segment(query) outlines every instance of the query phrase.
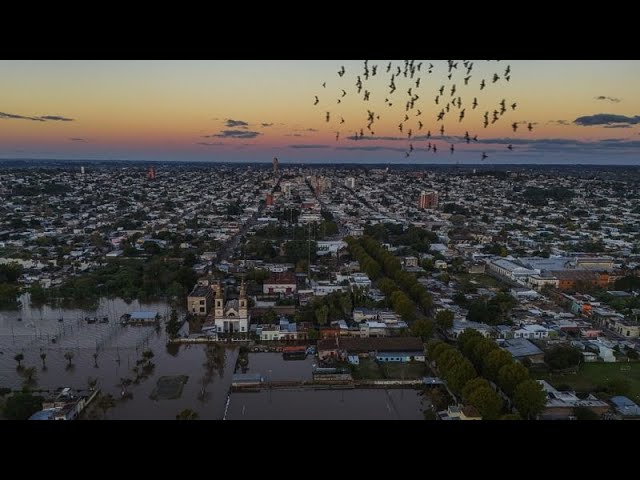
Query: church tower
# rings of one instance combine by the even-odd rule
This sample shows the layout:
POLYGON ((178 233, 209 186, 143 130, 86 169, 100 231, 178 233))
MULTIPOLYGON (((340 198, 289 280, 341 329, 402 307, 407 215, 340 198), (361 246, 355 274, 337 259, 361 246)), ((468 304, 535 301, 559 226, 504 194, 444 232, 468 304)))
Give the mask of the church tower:
POLYGON ((247 305, 246 286, 243 279, 240 286, 239 299, 239 314, 240 318, 245 318, 248 316, 247 309, 247 305))
POLYGON ((220 282, 217 282, 214 286, 215 301, 214 308, 214 318, 218 319, 224 317, 224 300, 220 282))

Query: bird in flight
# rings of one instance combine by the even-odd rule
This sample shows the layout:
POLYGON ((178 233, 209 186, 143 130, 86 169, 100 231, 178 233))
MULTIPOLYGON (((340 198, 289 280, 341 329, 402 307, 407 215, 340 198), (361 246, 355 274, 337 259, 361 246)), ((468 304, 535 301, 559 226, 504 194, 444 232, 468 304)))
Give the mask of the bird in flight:
POLYGON ((314 106, 318 104, 319 103, 319 99, 318 96, 315 96, 314 106))
POLYGON ((338 74, 341 78, 345 73, 345 69, 343 65, 339 71, 338 70, 338 74))

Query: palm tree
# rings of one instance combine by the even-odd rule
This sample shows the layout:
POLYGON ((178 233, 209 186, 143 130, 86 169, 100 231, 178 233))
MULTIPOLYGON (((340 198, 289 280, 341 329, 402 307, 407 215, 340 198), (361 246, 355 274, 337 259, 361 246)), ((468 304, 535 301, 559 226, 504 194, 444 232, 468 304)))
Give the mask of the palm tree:
POLYGON ((196 420, 199 418, 199 414, 196 412, 190 409, 186 409, 181 411, 177 416, 176 414, 176 420, 196 420))
POLYGON ((42 359, 43 370, 46 369, 46 364, 45 362, 47 355, 45 352, 41 352, 40 355, 41 361, 42 359))
POLYGON ((20 353, 19 353, 14 356, 14 360, 18 363, 18 368, 20 368, 22 367, 21 363, 24 359, 24 354, 20 353))
POLYGON ((64 354, 64 358, 68 361, 68 367, 71 367, 73 358, 74 358, 74 354, 72 351, 68 351, 64 354))

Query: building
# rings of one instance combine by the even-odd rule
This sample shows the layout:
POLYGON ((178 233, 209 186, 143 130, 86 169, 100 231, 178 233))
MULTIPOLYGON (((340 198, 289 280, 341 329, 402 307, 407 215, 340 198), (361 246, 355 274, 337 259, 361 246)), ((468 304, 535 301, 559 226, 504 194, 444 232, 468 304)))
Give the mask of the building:
POLYGON ((188 296, 187 301, 187 309, 189 313, 199 316, 206 316, 209 312, 213 305, 213 290, 208 286, 200 285, 196 285, 192 291, 188 296))
POLYGON ((537 273, 536 271, 524 267, 509 260, 501 258, 500 259, 494 260, 488 263, 489 270, 497 275, 512 281, 520 281, 524 282, 529 277, 537 273))
POLYGON ((476 408, 470 405, 466 406, 461 406, 453 405, 448 407, 448 409, 443 411, 437 412, 438 419, 443 420, 459 420, 464 421, 483 420, 476 408))
POLYGON ((274 158, 272 162, 273 173, 277 175, 279 171, 279 162, 278 158, 274 158))
POLYGON ((419 197, 418 202, 418 209, 430 209, 437 208, 438 204, 438 193, 434 191, 422 191, 419 197))
POLYGON ((607 288, 613 279, 608 273, 585 270, 564 270, 551 272, 558 280, 558 288, 562 291, 573 291, 584 285, 585 287, 607 288))
POLYGON ((150 166, 147 176, 148 180, 152 180, 151 181, 155 180, 156 176, 156 174, 154 166, 150 166))
POLYGON ((640 417, 640 407, 634 402, 628 398, 624 396, 616 396, 609 399, 614 406, 615 410, 624 417, 640 417))
POLYGON ((587 408, 600 416, 611 409, 607 403, 590 394, 585 399, 580 399, 574 392, 568 391, 560 391, 556 389, 544 380, 538 380, 538 382, 543 388, 547 396, 547 401, 544 410, 541 415, 541 419, 567 419, 574 414, 574 409, 578 407, 587 408))
POLYGON ((296 293, 297 285, 295 273, 286 271, 288 272, 272 273, 268 279, 263 283, 263 294, 291 294, 296 293))
POLYGON ((345 180, 345 185, 347 188, 354 189, 355 187, 355 178, 353 177, 347 177, 345 180))
POLYGON ((213 323, 209 322, 205 323, 202 329, 204 334, 208 330, 214 329, 219 334, 247 333, 250 320, 246 292, 246 287, 243 280, 240 287, 239 298, 226 301, 220 284, 216 283, 213 287, 215 295, 214 300, 214 306, 213 323))
POLYGON ((513 339, 504 340, 500 345, 503 349, 507 351, 512 355, 514 359, 521 360, 528 357, 533 363, 543 362, 544 358, 544 352, 534 344, 525 338, 515 338, 513 339))
POLYGON ((274 202, 274 197, 272 193, 268 193, 266 196, 265 203, 266 207, 273 206, 274 202))
POLYGON ((382 353, 393 353, 395 358, 409 359, 413 358, 416 361, 424 361, 425 357, 424 352, 424 345, 421 339, 413 337, 374 337, 370 338, 342 337, 336 336, 318 341, 318 354, 320 360, 327 360, 331 358, 346 360, 349 356, 358 355, 371 355, 375 357, 382 353))

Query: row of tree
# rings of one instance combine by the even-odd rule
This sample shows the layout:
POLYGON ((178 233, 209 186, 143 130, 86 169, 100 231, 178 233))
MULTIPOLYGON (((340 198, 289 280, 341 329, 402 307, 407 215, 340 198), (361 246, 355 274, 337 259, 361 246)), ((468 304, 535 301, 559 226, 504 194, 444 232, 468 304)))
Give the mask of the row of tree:
POLYGON ((540 384, 530 378, 528 369, 513 359, 510 353, 499 348, 496 342, 483 336, 474 330, 468 329, 458 337, 459 350, 443 342, 431 342, 428 348, 429 358, 437 364, 438 368, 452 391, 462 397, 464 402, 475 406, 485 419, 497 418, 502 408, 502 399, 492 388, 489 380, 498 386, 513 402, 521 417, 525 419, 534 419, 544 409, 546 402, 546 395, 540 384))

